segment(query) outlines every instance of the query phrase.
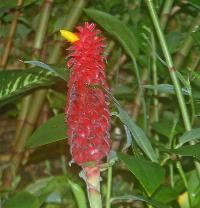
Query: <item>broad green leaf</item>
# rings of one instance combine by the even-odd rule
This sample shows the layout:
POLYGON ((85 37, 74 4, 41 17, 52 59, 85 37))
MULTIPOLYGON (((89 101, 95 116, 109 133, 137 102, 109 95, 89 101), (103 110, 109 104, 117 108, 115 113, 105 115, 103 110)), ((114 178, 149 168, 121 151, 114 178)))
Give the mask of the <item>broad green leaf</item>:
POLYGON ((38 208, 40 207, 39 204, 38 198, 31 194, 27 192, 19 192, 8 200, 5 205, 5 208, 38 208))
POLYGON ((162 184, 160 188, 159 186, 159 188, 155 193, 153 196, 153 200, 154 199, 159 202, 165 203, 165 204, 170 202, 176 200, 179 194, 181 194, 174 188, 173 190, 171 186, 163 185, 162 184))
POLYGON ((170 206, 165 205, 161 203, 146 197, 137 195, 126 195, 128 196, 124 196, 112 197, 111 199, 111 203, 115 204, 119 201, 120 202, 127 201, 131 202, 129 201, 139 201, 144 202, 155 207, 156 208, 170 208, 170 206))
POLYGON ((164 170, 159 164, 148 161, 141 158, 138 158, 122 154, 123 153, 118 153, 118 157, 126 164, 128 168, 135 176, 146 191, 150 197, 153 194, 161 184, 164 179, 165 175, 165 171, 164 170))
POLYGON ((87 203, 85 194, 82 188, 79 184, 75 183, 70 180, 68 180, 70 186, 75 197, 77 204, 79 208, 87 208, 87 203))
POLYGON ((119 117, 122 122, 123 123, 127 126, 135 140, 138 145, 145 153, 153 162, 157 162, 158 161, 157 158, 155 151, 153 149, 151 144, 149 140, 142 129, 136 125, 134 121, 129 116, 126 111, 125 111, 118 105, 116 105, 118 109, 119 113, 117 116, 119 117))
POLYGON ((67 70, 63 69, 64 68, 59 68, 54 65, 48 65, 40 61, 24 61, 24 63, 31 64, 31 65, 39 67, 47 70, 53 73, 65 81, 68 81, 68 77, 69 78, 67 70))
POLYGON ((172 149, 168 150, 169 152, 184 156, 191 156, 198 159, 199 161, 200 159, 200 143, 193 145, 189 145, 183 146, 179 148, 175 149, 172 149))
POLYGON ((52 85, 57 80, 56 77, 55 73, 47 71, 37 68, 30 68, 32 69, 24 70, 15 70, 1 71, 0 74, 0 106, 2 106, 4 102, 11 98, 15 97, 37 87, 40 87, 52 85))
POLYGON ((197 129, 193 129, 184 133, 179 139, 179 142, 177 146, 178 147, 182 146, 183 144, 190 141, 195 140, 200 138, 200 128, 195 128, 197 129))
POLYGON ((64 114, 60 114, 51 118, 45 123, 40 127, 36 129, 36 130, 28 140, 25 146, 27 148, 34 148, 47 144, 55 142, 61 140, 66 139, 66 133, 67 129, 66 124, 64 117, 64 114))
POLYGON ((139 52, 137 41, 133 33, 123 22, 109 14, 93 9, 85 9, 85 13, 92 19, 100 25, 108 32, 111 34, 119 41, 126 51, 132 58, 138 55, 138 50, 139 52))
MULTIPOLYGON (((161 93, 164 93, 175 94, 175 90, 173 85, 167 84, 160 84, 155 86, 153 85, 143 85, 143 87, 149 89, 156 90, 161 93)), ((182 91, 184 95, 189 95, 191 94, 190 91, 184 88, 182 88, 182 91)))

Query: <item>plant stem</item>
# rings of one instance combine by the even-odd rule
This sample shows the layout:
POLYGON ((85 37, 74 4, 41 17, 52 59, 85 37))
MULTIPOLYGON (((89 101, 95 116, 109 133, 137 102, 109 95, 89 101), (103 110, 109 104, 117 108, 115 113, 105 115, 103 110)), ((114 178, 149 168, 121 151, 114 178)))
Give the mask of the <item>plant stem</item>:
POLYGON ((0 65, 3 70, 7 69, 6 68, 7 63, 11 49, 14 35, 15 35, 16 30, 17 26, 18 19, 21 13, 21 9, 23 5, 24 0, 18 0, 17 4, 17 8, 14 14, 14 15, 11 25, 9 33, 7 38, 7 42, 5 44, 5 49, 3 54, 2 57, 0 65))
POLYGON ((87 189, 89 202, 90 204, 90 208, 102 208, 102 203, 100 189, 100 179, 101 181, 100 174, 100 168, 97 166, 89 166, 87 167, 83 167, 83 169, 86 185, 87 183, 87 189))
MULTIPOLYGON (((44 0, 44 4, 42 14, 40 19, 40 23, 38 29, 36 33, 35 39, 33 45, 34 52, 33 55, 33 59, 38 59, 36 58, 40 57, 40 50, 42 49, 48 25, 48 22, 50 17, 53 0, 49 1, 44 0)), ((21 131, 24 127, 23 126, 25 121, 28 114, 29 109, 32 102, 32 95, 28 95, 24 97, 22 101, 22 107, 19 114, 17 124, 17 129, 16 134, 15 141, 17 141, 20 135, 21 131)))
MULTIPOLYGON (((140 113, 141 99, 142 101, 143 95, 141 93, 141 89, 138 89, 135 96, 134 101, 132 113, 132 116, 136 122, 138 119, 138 117, 140 113)), ((148 71, 147 69, 143 69, 141 79, 141 83, 142 85, 147 83, 148 71)), ((141 88, 143 87, 141 86, 140 86, 141 88)), ((144 89, 143 92, 144 94, 144 89)), ((146 111, 145 109, 145 111, 144 114, 146 111)))
MULTIPOLYGON (((179 81, 177 77, 175 68, 174 67, 173 62, 166 43, 163 33, 159 24, 158 18, 154 8, 152 0, 145 0, 146 3, 150 13, 155 29, 157 33, 158 38, 160 42, 163 53, 166 60, 166 61, 171 79, 173 83, 178 101, 181 112, 181 113, 186 131, 190 131, 192 127, 191 128, 191 124, 189 116, 187 110, 186 105, 181 89, 179 81)), ((195 161, 195 165, 199 179, 200 179, 200 163, 199 163, 195 161)), ((190 144, 194 144, 193 140, 190 144)))
POLYGON ((182 116, 184 124, 185 127, 187 131, 191 130, 191 125, 189 116, 187 110, 185 102, 181 89, 179 81, 176 75, 176 73, 171 56, 168 49, 163 33, 159 23, 157 15, 154 8, 152 0, 145 0, 146 3, 150 13, 151 17, 153 21, 154 26, 158 36, 164 56, 165 57, 169 72, 171 78, 173 83, 178 101, 182 116))
MULTIPOLYGON (((156 45, 154 35, 152 31, 151 35, 152 49, 153 50, 152 59, 153 81, 154 86, 157 86, 158 84, 157 66, 156 61, 156 45)), ((156 88, 154 91, 154 101, 153 99, 154 107, 154 122, 158 122, 159 120, 159 108, 158 104, 159 106, 157 95, 158 97, 158 92, 156 88)), ((158 134, 156 137, 158 138, 158 134)))
MULTIPOLYGON (((22 107, 23 115, 27 115, 22 119, 21 119, 24 125, 19 125, 22 127, 20 132, 18 132, 18 138, 16 138, 15 149, 18 148, 17 152, 20 152, 23 148, 26 141, 30 136, 34 128, 44 102, 46 95, 47 91, 46 89, 42 89, 37 91, 32 94, 28 100, 34 100, 34 104, 32 106, 30 101, 24 104, 24 107, 22 107), (24 109, 28 109, 25 113, 24 109), (26 113, 29 112, 28 114, 26 113)), ((76 0, 74 3, 73 8, 72 8, 68 17, 66 20, 65 27, 69 29, 70 31, 73 28, 80 17, 83 9, 86 4, 87 0, 76 0)), ((37 32, 36 37, 41 39, 39 40, 35 40, 34 43, 34 48, 36 48, 35 55, 34 53, 35 56, 39 55, 40 49, 40 47, 42 47, 46 32, 42 31, 43 29, 47 29, 48 22, 45 22, 49 19, 47 14, 43 14, 42 17, 47 20, 45 21, 40 21, 43 26, 39 26, 39 30, 37 32)), ((60 57, 61 49, 63 46, 63 42, 57 42, 57 43, 54 48, 54 51, 52 52, 48 62, 52 64, 57 62, 61 56, 60 57)), ((21 159, 22 154, 17 154, 11 158, 12 163, 14 163, 15 169, 17 171, 19 167, 21 159)), ((4 182, 5 187, 9 187, 12 181, 12 176, 8 176, 9 173, 10 175, 10 171, 5 171, 5 184, 4 182)), ((44 11, 50 11, 46 4, 44 4, 44 11)), ((43 2, 48 3, 52 3, 53 1, 46 0, 43 2)))
POLYGON ((164 2, 163 10, 162 11, 160 21, 161 27, 163 31, 166 27, 170 14, 170 12, 174 2, 174 0, 168 0, 164 2))
MULTIPOLYGON (((28 95, 23 98, 22 103, 22 107, 19 113, 19 115, 17 121, 17 128, 15 138, 13 144, 14 154, 11 156, 10 163, 14 165, 15 172, 16 171, 17 171, 19 167, 21 161, 22 155, 21 153, 25 143, 27 139, 31 134, 34 128, 34 122, 37 118, 38 113, 39 115, 40 109, 30 110, 30 106, 33 100, 34 102, 34 106, 38 106, 41 107, 43 103, 43 99, 38 99, 36 100, 32 95, 28 95)), ((34 50, 35 48, 34 55, 34 56, 39 57, 40 53, 40 50, 42 47, 47 29, 48 23, 50 17, 50 13, 52 6, 53 0, 44 0, 43 10, 42 13, 39 26, 39 29, 37 30, 33 46, 34 50)), ((4 187, 9 187, 11 184, 13 176, 12 175, 8 176, 8 174, 11 174, 8 167, 8 169, 5 173, 3 178, 5 178, 4 183, 4 187)))
POLYGON ((194 40, 192 36, 192 33, 196 32, 198 29, 200 25, 200 15, 197 15, 196 20, 195 18, 194 22, 191 27, 186 37, 183 42, 184 43, 180 49, 175 56, 174 61, 174 65, 176 69, 178 69, 183 65, 184 61, 189 53, 193 45, 194 40))
POLYGON ((141 80, 139 71, 137 63, 135 57, 132 56, 131 58, 132 58, 133 63, 135 70, 136 78, 138 83, 140 98, 141 96, 141 102, 142 104, 144 117, 143 118, 143 125, 145 132, 147 129, 147 117, 146 102, 144 96, 144 90, 142 86, 142 82, 141 80))
POLYGON ((107 187, 106 202, 106 208, 110 208, 111 203, 110 202, 111 193, 112 189, 112 166, 108 167, 108 172, 107 187))
POLYGON ((184 171, 180 162, 181 161, 177 161, 176 166, 177 169, 182 179, 186 189, 187 189, 188 199, 189 204, 189 208, 192 208, 192 202, 190 192, 188 190, 188 184, 184 171))
MULTIPOLYGON (((85 6, 87 2, 87 0, 76 0, 73 5, 71 9, 70 10, 69 16, 67 17, 65 22, 63 26, 64 28, 62 29, 72 30, 78 21, 82 14, 82 11, 85 6)), ((59 36, 57 44, 55 46, 53 51, 50 55, 48 62, 50 64, 54 64, 58 61, 61 56, 61 48, 63 48, 63 39, 59 36)))

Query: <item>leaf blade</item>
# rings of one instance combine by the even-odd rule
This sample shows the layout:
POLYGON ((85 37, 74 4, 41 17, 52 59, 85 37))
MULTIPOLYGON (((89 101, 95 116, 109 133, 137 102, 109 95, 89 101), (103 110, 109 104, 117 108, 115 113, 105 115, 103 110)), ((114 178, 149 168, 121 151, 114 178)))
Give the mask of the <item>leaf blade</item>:
POLYGON ((25 146, 25 148, 34 148, 51 143, 65 139, 67 138, 66 133, 67 129, 66 124, 64 118, 64 114, 60 114, 51 118, 45 123, 40 127, 36 129, 36 130, 31 136, 28 140, 25 146), (42 137, 42 141, 41 139, 42 137))
POLYGON ((126 51, 132 58, 137 56, 139 52, 138 45, 135 37, 132 31, 121 21, 111 15, 104 12, 99 11, 94 9, 84 9, 85 13, 92 19, 94 20, 99 24, 108 32, 114 36, 122 45, 126 51))
POLYGON ((125 163, 128 168, 135 176, 147 192, 150 197, 157 189, 161 184, 162 181, 164 180, 165 174, 164 170, 159 164, 148 161, 143 159, 125 155, 121 153, 118 153, 118 157, 125 163))

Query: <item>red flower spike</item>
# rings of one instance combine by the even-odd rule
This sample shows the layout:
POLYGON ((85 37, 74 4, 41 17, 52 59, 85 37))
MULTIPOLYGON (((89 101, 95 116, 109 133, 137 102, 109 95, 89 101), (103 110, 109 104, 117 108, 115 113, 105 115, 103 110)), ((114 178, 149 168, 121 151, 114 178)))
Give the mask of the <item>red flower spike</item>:
POLYGON ((100 163, 103 158, 107 155, 110 149, 110 137, 109 133, 110 127, 110 116, 105 94, 100 88, 93 88, 89 85, 99 85, 108 89, 108 86, 105 77, 105 66, 103 53, 105 45, 103 39, 100 35, 100 30, 95 30, 95 24, 86 22, 82 27, 77 27, 78 32, 75 34, 79 40, 75 40, 70 48, 71 52, 67 65, 67 66, 71 71, 70 79, 68 87, 66 111, 65 110, 68 129, 67 132, 73 160, 79 165, 89 162, 93 162, 100 163))

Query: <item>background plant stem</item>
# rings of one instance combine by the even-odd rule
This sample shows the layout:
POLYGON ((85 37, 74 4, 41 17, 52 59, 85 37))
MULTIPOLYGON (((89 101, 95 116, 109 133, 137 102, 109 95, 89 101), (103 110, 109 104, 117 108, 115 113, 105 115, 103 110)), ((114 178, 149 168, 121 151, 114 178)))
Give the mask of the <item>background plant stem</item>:
POLYGON ((195 19, 193 24, 190 29, 186 37, 183 42, 182 46, 175 56, 174 61, 174 65, 176 69, 180 69, 182 66, 193 45, 194 40, 192 36, 192 33, 196 32, 198 30, 200 23, 200 15, 197 15, 196 19, 195 19))
MULTIPOLYGON (((13 143, 14 154, 12 154, 10 161, 10 162, 14 167, 14 171, 15 173, 18 169, 22 156, 22 150, 27 138, 28 138, 34 127, 33 118, 34 120, 37 116, 36 112, 30 112, 30 105, 33 100, 31 95, 27 95, 22 101, 22 107, 19 113, 18 119, 17 122, 17 127, 15 139, 13 143), (27 115, 29 117, 26 119, 27 115)), ((48 1, 45 0, 44 3, 42 13, 40 20, 40 23, 37 31, 36 34, 33 46, 34 50, 34 56, 39 57, 40 53, 40 49, 42 48, 46 32, 47 32, 47 28, 53 1, 54 0, 48 1)), ((5 187, 10 187, 12 181, 13 175, 9 169, 9 167, 4 173, 3 182, 5 187)), ((34 106, 36 105, 40 105, 41 107, 42 100, 38 100, 38 103, 35 99, 34 102, 34 106)))
POLYGON ((21 9, 23 5, 24 0, 18 0, 17 3, 17 8, 15 12, 14 11, 14 16, 11 24, 9 33, 7 38, 7 42, 5 43, 4 52, 2 56, 1 63, 0 62, 0 67, 4 70, 6 69, 7 63, 12 46, 13 40, 13 38, 15 34, 17 26, 18 19, 21 13, 21 9))
POLYGON ((146 3, 152 19, 157 35, 160 42, 161 46, 166 62, 169 72, 171 79, 173 83, 178 101, 184 124, 185 127, 187 131, 191 130, 190 118, 189 117, 186 106, 185 102, 181 89, 179 81, 176 75, 176 73, 171 56, 168 49, 163 33, 159 23, 157 15, 154 8, 153 3, 151 0, 145 0, 146 3))
MULTIPOLYGON (((192 129, 190 120, 186 106, 185 100, 182 93, 180 84, 176 74, 176 70, 173 63, 172 59, 167 46, 163 33, 160 26, 156 12, 154 8, 153 3, 151 0, 145 0, 146 3, 153 22, 158 38, 160 42, 161 46, 166 62, 169 72, 171 79, 173 83, 178 101, 182 117, 183 121, 186 131, 190 131, 192 129)), ((195 166, 198 174, 199 180, 200 178, 200 164, 197 162, 195 162, 195 166)), ((192 144, 194 144, 194 142, 189 143, 192 144)))
POLYGON ((164 4, 160 19, 160 24, 163 31, 166 27, 170 14, 170 12, 172 8, 174 1, 175 0, 168 0, 164 2, 164 4))
POLYGON ((110 208, 111 203, 110 200, 112 188, 112 166, 110 167, 108 167, 108 174, 107 183, 107 187, 106 202, 106 208, 110 208))

